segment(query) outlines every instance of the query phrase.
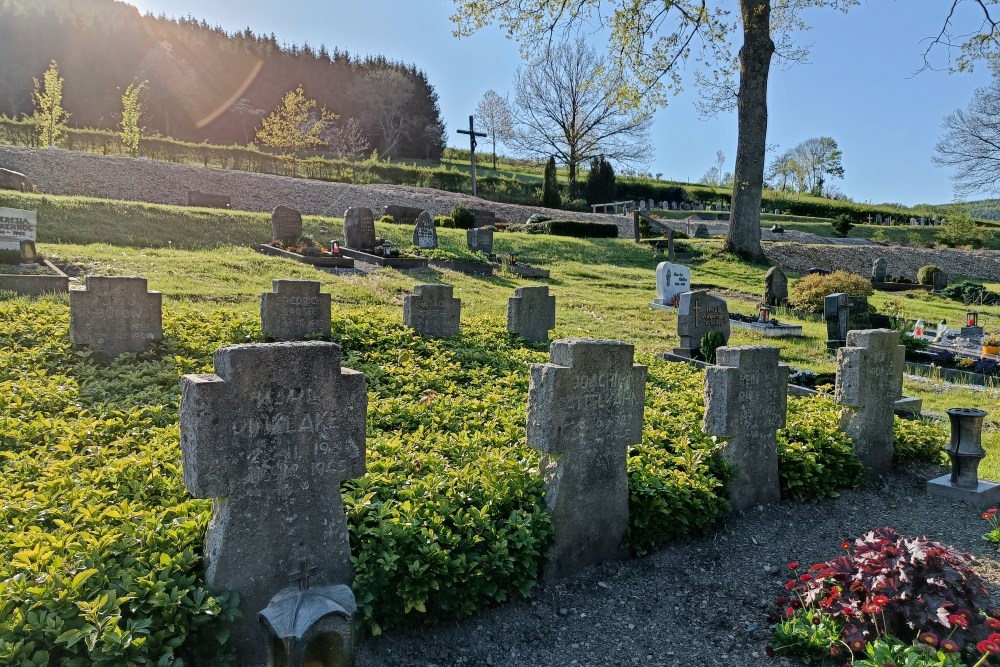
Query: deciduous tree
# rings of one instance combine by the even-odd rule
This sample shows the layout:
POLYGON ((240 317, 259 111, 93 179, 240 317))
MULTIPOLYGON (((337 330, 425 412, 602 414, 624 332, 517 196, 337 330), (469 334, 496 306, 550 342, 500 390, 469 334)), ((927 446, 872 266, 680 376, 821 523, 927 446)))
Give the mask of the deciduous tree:
POLYGON ((1000 192, 1000 71, 991 85, 977 90, 967 108, 955 110, 944 118, 942 125, 945 131, 936 146, 936 153, 933 160, 936 164, 954 169, 952 178, 956 195, 964 196, 976 193, 1000 192))
POLYGON ((285 152, 286 159, 292 164, 294 169, 299 151, 318 147, 323 144, 323 133, 327 126, 338 117, 324 108, 315 113, 317 102, 312 99, 307 99, 301 85, 294 90, 287 92, 283 97, 281 105, 263 120, 261 129, 257 133, 257 138, 262 144, 285 152))
POLYGON ((140 95, 146 84, 145 81, 137 84, 133 83, 128 86, 122 96, 122 110, 119 122, 119 136, 124 150, 132 157, 138 157, 142 133, 145 129, 140 125, 142 114, 142 104, 140 100, 140 95))
POLYGON ((477 106, 475 115, 483 131, 489 135, 492 143, 493 169, 497 169, 497 159, 496 148, 498 142, 502 143, 512 138, 514 125, 513 116, 507 100, 491 89, 486 91, 477 106))
POLYGON ((680 89, 681 75, 679 65, 693 53, 702 53, 716 75, 717 87, 738 111, 738 140, 734 173, 731 221, 726 248, 744 257, 760 260, 764 259, 760 241, 760 208, 764 170, 767 121, 767 87, 770 64, 778 43, 780 56, 793 59, 804 55, 787 41, 787 36, 804 26, 798 14, 802 8, 824 6, 847 9, 859 0, 738 0, 739 13, 730 15, 730 3, 718 0, 532 0, 453 0, 458 6, 453 19, 461 36, 495 22, 519 39, 527 52, 539 53, 552 42, 553 36, 586 23, 609 29, 609 50, 615 70, 623 73, 617 96, 634 108, 647 108, 665 102, 665 94, 680 89), (741 34, 743 38, 738 50, 731 37, 741 34), (692 44, 705 45, 702 51, 692 50, 692 44), (738 87, 731 82, 738 75, 738 87))
POLYGON ((48 147, 57 145, 64 133, 67 121, 70 115, 63 107, 62 103, 64 79, 60 77, 57 62, 53 59, 44 73, 42 83, 37 78, 33 79, 34 85, 33 97, 35 109, 32 119, 36 125, 36 131, 41 145, 48 147))
POLYGON ((518 151, 527 155, 540 156, 551 154, 568 167, 569 199, 577 198, 577 171, 580 164, 600 156, 619 163, 636 164, 645 162, 650 155, 648 133, 653 119, 649 110, 624 107, 619 98, 620 78, 613 67, 582 39, 551 46, 528 67, 519 70, 515 84, 515 130, 511 142, 518 151))

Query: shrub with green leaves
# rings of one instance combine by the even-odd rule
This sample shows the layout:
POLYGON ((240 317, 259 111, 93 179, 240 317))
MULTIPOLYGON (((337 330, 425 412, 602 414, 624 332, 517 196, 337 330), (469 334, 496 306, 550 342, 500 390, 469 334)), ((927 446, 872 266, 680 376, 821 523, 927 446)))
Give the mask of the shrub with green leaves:
POLYGON ((942 273, 942 269, 935 265, 922 265, 917 272, 917 282, 922 285, 933 285, 934 281, 935 275, 942 273))
POLYGON ((467 207, 457 205, 452 208, 450 216, 455 228, 468 230, 475 226, 475 216, 467 207))
POLYGON ((829 396, 816 395, 805 397, 788 397, 786 427, 777 431, 779 471, 782 498, 803 501, 838 496, 837 489, 857 487, 863 477, 864 469, 855 452, 850 438, 840 429, 840 410, 829 396))
POLYGON ((841 270, 837 270, 827 275, 811 274, 804 276, 796 282, 790 291, 788 300, 792 308, 803 311, 815 313, 823 313, 824 298, 829 294, 840 292, 855 296, 869 296, 874 292, 869 280, 859 275, 841 270))
POLYGON ((894 445, 893 458, 894 462, 901 462, 913 460, 929 463, 946 463, 944 449, 949 437, 943 429, 931 420, 907 420, 894 415, 894 445))

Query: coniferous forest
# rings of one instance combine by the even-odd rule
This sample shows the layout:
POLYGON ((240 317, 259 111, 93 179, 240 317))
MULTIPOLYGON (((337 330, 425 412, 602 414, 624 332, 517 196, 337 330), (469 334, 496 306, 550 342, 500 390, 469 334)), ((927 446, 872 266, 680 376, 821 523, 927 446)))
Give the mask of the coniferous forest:
POLYGON ((414 66, 377 57, 357 58, 334 47, 280 44, 276 35, 255 35, 249 28, 232 34, 192 17, 173 18, 140 14, 135 7, 113 0, 0 0, 0 114, 15 118, 32 113, 33 78, 40 79, 51 61, 56 61, 65 83, 63 105, 70 113, 69 126, 115 130, 120 112, 122 92, 132 83, 144 82, 142 124, 147 135, 157 133, 183 140, 224 144, 245 144, 252 141, 262 118, 278 106, 284 93, 301 84, 306 95, 340 116, 336 124, 343 128, 354 118, 371 147, 388 156, 439 159, 444 146, 444 130, 435 92, 424 73, 414 66))

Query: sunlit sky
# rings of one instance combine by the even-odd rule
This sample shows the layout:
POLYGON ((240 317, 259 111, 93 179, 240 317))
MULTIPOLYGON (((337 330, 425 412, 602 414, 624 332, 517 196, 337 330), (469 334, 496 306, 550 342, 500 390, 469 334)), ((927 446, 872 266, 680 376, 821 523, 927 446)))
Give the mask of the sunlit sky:
MULTIPOLYGON (((832 183, 855 201, 915 203, 941 203, 953 200, 949 173, 930 162, 945 114, 968 104, 974 90, 989 83, 989 72, 982 66, 970 75, 926 70, 919 73, 928 38, 939 32, 947 5, 939 0, 866 0, 846 14, 824 9, 807 10, 805 17, 814 29, 799 36, 799 42, 811 46, 810 62, 787 69, 771 68, 768 143, 783 151, 810 137, 832 136, 842 149, 845 178, 832 183)), ((127 0, 141 10, 171 16, 193 16, 231 32, 249 27, 256 33, 275 34, 279 42, 335 47, 357 55, 377 54, 416 65, 425 72, 437 92, 450 146, 467 146, 467 138, 454 132, 466 125, 484 91, 492 89, 503 95, 512 93, 514 72, 521 63, 518 47, 494 27, 461 40, 453 36, 449 18, 454 6, 449 0, 209 0, 127 0)), ((736 147, 736 117, 733 112, 703 121, 694 107, 698 92, 691 67, 685 73, 685 91, 656 113, 648 172, 672 179, 696 182, 714 163, 717 150, 726 155, 726 169, 731 171, 736 147)))

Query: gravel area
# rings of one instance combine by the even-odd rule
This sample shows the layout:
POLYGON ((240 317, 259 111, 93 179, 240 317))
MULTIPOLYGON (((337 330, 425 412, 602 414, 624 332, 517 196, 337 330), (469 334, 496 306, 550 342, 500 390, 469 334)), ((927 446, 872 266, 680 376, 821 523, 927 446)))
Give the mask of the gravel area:
POLYGON ((925 481, 944 472, 942 467, 910 464, 858 490, 843 492, 840 498, 819 503, 782 503, 753 509, 729 518, 718 531, 704 538, 674 544, 644 558, 598 565, 568 580, 543 586, 530 597, 478 613, 460 622, 429 627, 393 628, 382 636, 364 638, 359 650, 357 667, 398 666, 490 665, 516 667, 564 665, 723 666, 729 667, 786 666, 798 664, 783 658, 766 659, 764 651, 771 633, 766 619, 788 576, 787 563, 798 560, 806 566, 841 555, 839 544, 877 526, 892 526, 905 535, 922 534, 972 553, 977 559, 976 570, 989 584, 994 603, 1000 600, 1000 568, 996 548, 980 539, 986 527, 975 507, 928 497, 924 490, 925 481))
POLYGON ((231 196, 233 209, 269 212, 279 205, 297 208, 301 213, 340 217, 349 207, 369 207, 378 214, 388 205, 423 207, 436 215, 449 214, 454 204, 493 211, 499 220, 522 224, 534 213, 542 212, 557 217, 618 224, 620 238, 633 238, 631 218, 602 214, 578 213, 495 202, 468 195, 433 189, 380 184, 354 185, 214 168, 208 168, 129 158, 111 157, 56 149, 50 150, 0 146, 0 166, 24 173, 42 193, 74 195, 178 205, 187 205, 188 190, 231 196))

